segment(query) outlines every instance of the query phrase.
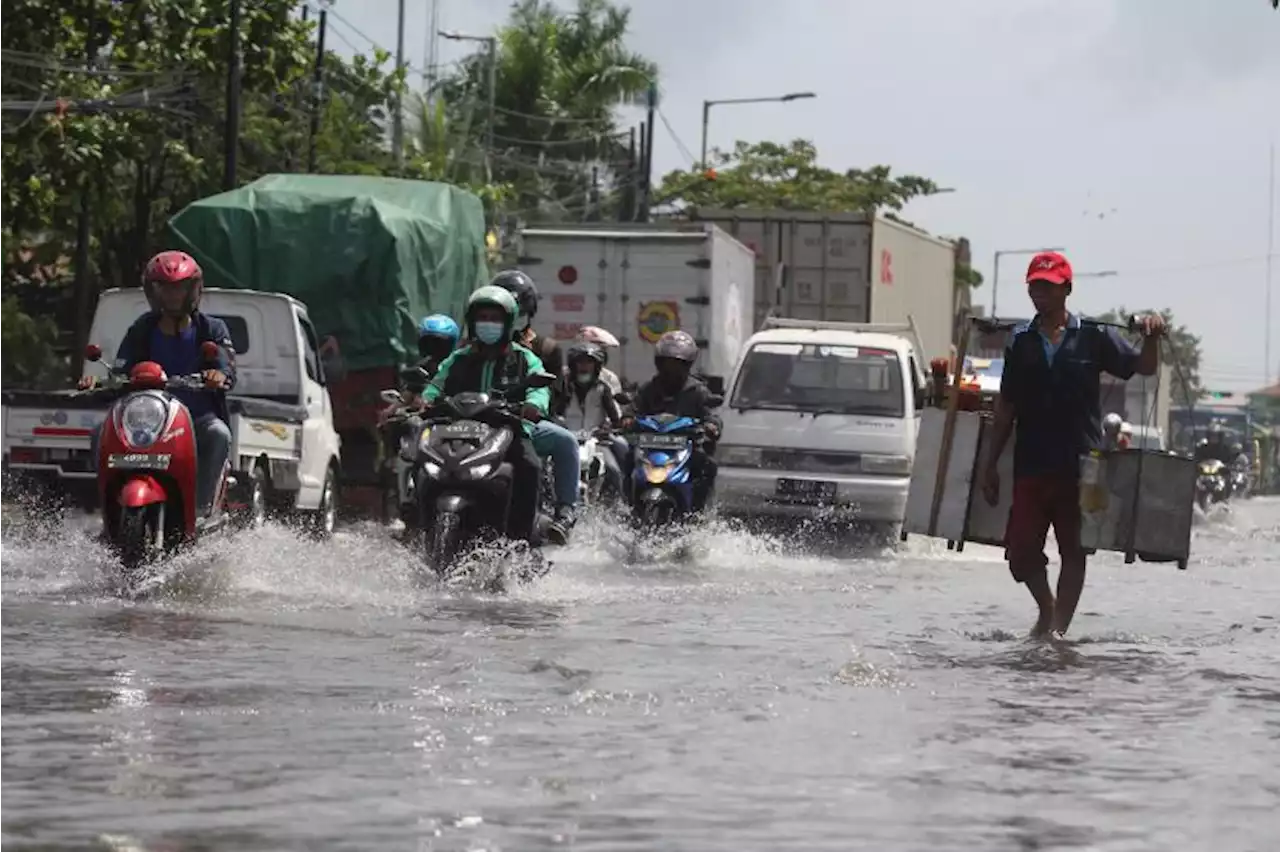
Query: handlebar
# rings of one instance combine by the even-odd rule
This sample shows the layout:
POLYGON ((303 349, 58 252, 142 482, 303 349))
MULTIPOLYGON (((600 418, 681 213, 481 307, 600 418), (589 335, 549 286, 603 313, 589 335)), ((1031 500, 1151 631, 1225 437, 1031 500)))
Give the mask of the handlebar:
MULTIPOLYGON (((98 395, 105 396, 127 392, 136 389, 150 389, 148 388, 135 388, 128 375, 114 372, 108 375, 106 382, 87 389, 77 389, 71 394, 76 397, 98 395)), ((202 372, 169 377, 162 388, 167 391, 190 390, 220 391, 224 389, 209 386, 205 383, 202 372)))

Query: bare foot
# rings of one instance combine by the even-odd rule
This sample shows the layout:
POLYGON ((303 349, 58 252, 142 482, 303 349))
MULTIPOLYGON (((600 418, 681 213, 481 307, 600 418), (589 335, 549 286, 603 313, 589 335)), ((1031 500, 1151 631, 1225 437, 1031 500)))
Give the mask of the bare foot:
POLYGON ((1053 618, 1053 610, 1041 611, 1037 621, 1031 630, 1030 637, 1038 639, 1048 637, 1053 628, 1052 626, 1053 618))

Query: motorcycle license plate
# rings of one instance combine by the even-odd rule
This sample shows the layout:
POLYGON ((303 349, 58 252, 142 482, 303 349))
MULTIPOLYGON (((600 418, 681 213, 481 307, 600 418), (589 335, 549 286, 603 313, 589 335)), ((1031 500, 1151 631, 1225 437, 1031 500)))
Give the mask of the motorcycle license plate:
POLYGON ((836 483, 831 481, 809 480, 802 480, 779 478, 776 483, 775 491, 777 496, 805 502, 817 502, 828 501, 836 496, 836 483))
POLYGON ((171 454, 158 454, 130 453, 128 454, 109 454, 108 459, 108 467, 112 469, 145 470, 163 470, 169 467, 171 459, 171 454))
POLYGON ((438 427, 435 434, 446 440, 464 438, 482 438, 488 434, 490 428, 482 423, 474 421, 461 421, 438 427))
POLYGON ((667 434, 640 434, 637 440, 637 446, 643 449, 655 449, 668 450, 684 448, 687 442, 687 438, 681 435, 667 434))

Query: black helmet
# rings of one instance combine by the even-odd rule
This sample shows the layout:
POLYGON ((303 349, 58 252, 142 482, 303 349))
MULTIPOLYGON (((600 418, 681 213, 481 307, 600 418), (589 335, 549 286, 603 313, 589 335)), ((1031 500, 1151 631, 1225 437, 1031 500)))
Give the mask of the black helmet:
POLYGON ((593 342, 578 341, 568 348, 565 363, 571 365, 577 360, 585 357, 593 360, 597 370, 606 364, 606 356, 603 348, 593 342))
POLYGON ((490 282, 490 286, 498 286, 510 292, 515 299, 519 307, 519 316, 524 317, 531 321, 536 314, 538 306, 539 298, 537 287, 533 279, 526 273, 518 269, 509 269, 498 273, 490 282))

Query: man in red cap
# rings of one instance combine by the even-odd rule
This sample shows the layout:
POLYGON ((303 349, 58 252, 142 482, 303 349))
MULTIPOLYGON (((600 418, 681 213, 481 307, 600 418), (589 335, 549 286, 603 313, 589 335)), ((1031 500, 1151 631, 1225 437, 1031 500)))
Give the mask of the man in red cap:
POLYGON ((1072 269, 1064 255, 1047 251, 1033 257, 1026 276, 1029 295, 1037 313, 1031 321, 1016 328, 1006 349, 1000 394, 997 402, 993 440, 980 474, 984 496, 991 505, 998 503, 1000 483, 995 465, 1016 425, 1012 505, 1006 532, 1006 556, 1014 581, 1025 584, 1040 609, 1032 635, 1063 634, 1071 624, 1084 584, 1086 556, 1080 544, 1079 473, 1080 456, 1101 445, 1102 433, 1099 379, 1102 371, 1126 380, 1136 373, 1152 376, 1158 369, 1158 337, 1166 328, 1159 315, 1143 316, 1138 323, 1144 338, 1141 352, 1119 334, 1116 328, 1090 321, 1068 311, 1065 303, 1072 290, 1072 269), (1044 547, 1049 526, 1053 526, 1061 560, 1056 599, 1049 585, 1044 547))

